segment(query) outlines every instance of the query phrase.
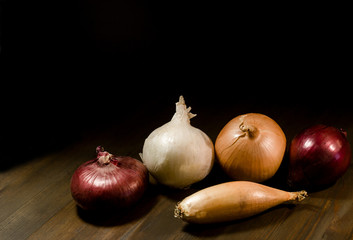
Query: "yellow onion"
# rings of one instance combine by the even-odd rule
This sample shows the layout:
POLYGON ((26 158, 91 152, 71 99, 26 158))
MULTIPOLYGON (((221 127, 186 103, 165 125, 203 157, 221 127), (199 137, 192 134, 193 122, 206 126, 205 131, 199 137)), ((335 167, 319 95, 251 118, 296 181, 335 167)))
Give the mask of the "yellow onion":
POLYGON ((282 161, 285 152, 286 144, 286 138, 284 133, 278 124, 272 119, 265 115, 257 113, 251 113, 238 116, 228 122, 220 132, 215 143, 215 151, 220 165, 227 174, 234 180, 245 180, 257 182, 262 182, 272 177, 277 171, 282 161))

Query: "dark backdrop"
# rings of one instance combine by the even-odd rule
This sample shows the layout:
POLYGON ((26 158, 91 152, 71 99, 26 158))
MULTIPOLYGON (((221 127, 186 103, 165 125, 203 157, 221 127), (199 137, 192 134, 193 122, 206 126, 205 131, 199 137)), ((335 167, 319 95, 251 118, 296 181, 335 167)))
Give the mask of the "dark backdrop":
POLYGON ((332 109, 351 114, 349 104, 351 100, 348 80, 352 77, 348 60, 350 54, 347 17, 342 8, 329 5, 241 5, 226 3, 203 1, 94 0, 46 1, 1 0, 1 115, 2 119, 1 142, 5 152, 12 150, 23 153, 36 153, 38 147, 51 149, 68 143, 84 132, 100 127, 108 128, 126 119, 135 112, 151 109, 164 109, 174 104, 182 93, 193 108, 218 109, 233 107, 261 106, 264 111, 268 108, 314 109, 318 111, 332 109))

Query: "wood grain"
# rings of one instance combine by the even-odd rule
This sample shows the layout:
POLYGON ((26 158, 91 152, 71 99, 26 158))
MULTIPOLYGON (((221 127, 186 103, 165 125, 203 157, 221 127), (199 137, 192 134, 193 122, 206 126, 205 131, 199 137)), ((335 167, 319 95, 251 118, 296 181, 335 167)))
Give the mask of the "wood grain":
MULTIPOLYGON (((185 197, 199 189, 229 180, 216 165, 208 177, 186 190, 176 190, 161 186, 151 185, 142 199, 131 208, 120 212, 106 213, 89 213, 78 208, 71 197, 69 185, 72 174, 80 164, 95 157, 95 146, 102 145, 111 152, 121 155, 129 155, 137 158, 142 148, 144 140, 152 130, 169 120, 173 113, 173 108, 166 108, 160 111, 147 109, 131 116, 118 124, 85 132, 81 137, 65 147, 20 163, 0 172, 0 239, 96 239, 253 239, 353 239, 353 201, 353 168, 352 163, 347 173, 332 186, 310 193, 306 200, 296 205, 281 205, 258 215, 245 219, 226 223, 206 225, 194 225, 183 222, 173 216, 174 205, 185 197)), ((196 118, 191 121, 193 125, 205 131, 213 141, 222 127, 234 116, 248 112, 261 112, 270 116, 278 122, 286 134, 288 142, 303 127, 320 122, 341 127, 347 130, 349 141, 353 144, 353 123, 352 114, 332 109, 320 109, 316 111, 294 107, 288 108, 281 106, 268 106, 254 105, 232 107, 228 106, 220 109, 199 105, 196 118)), ((287 190, 284 180, 286 157, 279 173, 265 184, 287 190)))

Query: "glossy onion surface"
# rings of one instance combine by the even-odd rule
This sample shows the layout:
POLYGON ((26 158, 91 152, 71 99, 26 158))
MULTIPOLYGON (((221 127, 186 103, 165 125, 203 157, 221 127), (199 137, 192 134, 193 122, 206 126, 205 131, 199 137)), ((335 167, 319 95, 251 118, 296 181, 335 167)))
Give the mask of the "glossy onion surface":
POLYGON ((265 115, 257 113, 247 113, 249 114, 240 115, 234 118, 226 124, 220 132, 215 143, 215 149, 219 163, 223 170, 234 180, 244 180, 256 182, 262 182, 272 177, 277 171, 282 161, 286 146, 286 138, 284 133, 278 124, 272 119, 265 115))
POLYGON ((290 158, 288 182, 291 187, 318 187, 332 184, 344 174, 349 167, 351 156, 351 148, 346 136, 346 133, 334 127, 322 125, 316 125, 304 130, 294 137, 290 146, 290 158))
POLYGON ((98 147, 97 149, 98 157, 83 164, 74 172, 71 181, 71 190, 72 196, 79 206, 84 209, 104 209, 128 207, 141 198, 147 187, 148 183, 148 172, 146 167, 139 161, 131 157, 125 156, 121 157, 115 156, 103 151, 98 147))

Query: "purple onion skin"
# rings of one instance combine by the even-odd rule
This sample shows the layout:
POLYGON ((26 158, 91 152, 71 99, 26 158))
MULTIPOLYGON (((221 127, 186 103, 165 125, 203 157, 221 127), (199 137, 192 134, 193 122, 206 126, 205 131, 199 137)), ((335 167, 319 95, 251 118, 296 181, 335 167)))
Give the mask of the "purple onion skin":
POLYGON ((86 162, 80 166, 78 168, 74 173, 71 180, 71 193, 73 198, 80 207, 86 210, 119 209, 131 206, 141 198, 148 186, 148 169, 139 161, 129 156, 118 157, 111 155, 108 163, 101 164, 99 160, 99 155, 106 152, 98 152, 97 158, 86 162))
POLYGON ((345 132, 334 127, 322 125, 316 125, 304 130, 294 137, 290 145, 289 158, 289 167, 288 184, 292 187, 305 187, 311 189, 321 188, 335 183, 347 170, 350 164, 351 158, 351 149, 345 132))

